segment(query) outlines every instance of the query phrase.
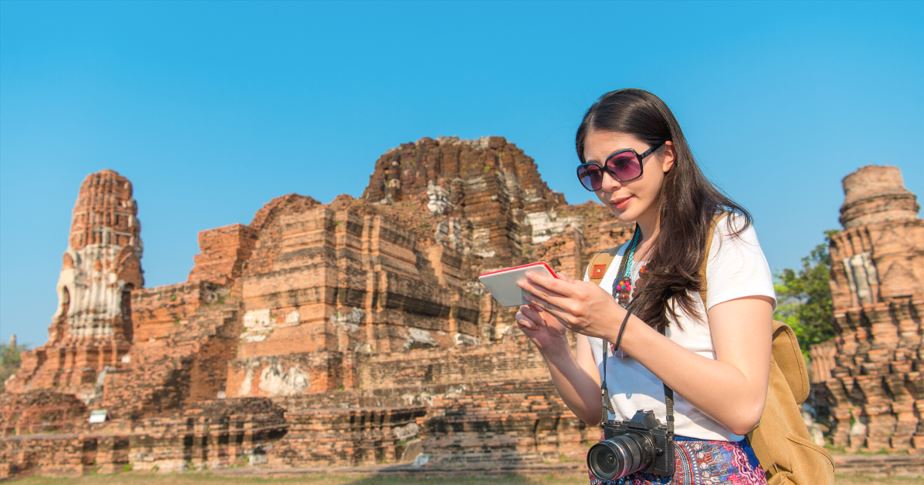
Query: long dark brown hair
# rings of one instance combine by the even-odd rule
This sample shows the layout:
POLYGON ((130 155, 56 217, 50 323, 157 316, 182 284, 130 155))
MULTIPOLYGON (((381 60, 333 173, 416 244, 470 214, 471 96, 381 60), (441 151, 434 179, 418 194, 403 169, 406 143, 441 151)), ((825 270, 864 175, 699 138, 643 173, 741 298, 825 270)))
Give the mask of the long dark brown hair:
POLYGON ((670 140, 673 144, 675 155, 674 167, 665 174, 657 202, 660 207, 660 231, 649 258, 644 284, 632 305, 635 314, 654 328, 661 330, 669 324, 668 313, 677 320, 676 304, 689 315, 705 321, 706 317, 700 313, 688 291, 699 292, 702 284, 699 273, 705 247, 708 228, 715 214, 720 211, 742 214, 746 222, 736 230, 730 229, 729 233, 736 237, 753 222, 748 211, 727 197, 702 174, 678 123, 668 106, 656 95, 642 89, 622 89, 605 93, 588 109, 577 131, 576 144, 578 158, 584 163, 584 139, 589 130, 628 133, 651 145, 670 140))

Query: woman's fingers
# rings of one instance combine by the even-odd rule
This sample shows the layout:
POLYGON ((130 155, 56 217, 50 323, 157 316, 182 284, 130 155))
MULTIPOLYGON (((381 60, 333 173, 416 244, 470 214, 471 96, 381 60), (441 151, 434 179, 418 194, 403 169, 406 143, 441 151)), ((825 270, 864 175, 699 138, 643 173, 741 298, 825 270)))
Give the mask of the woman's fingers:
POLYGON ((551 276, 537 272, 526 272, 525 279, 535 287, 539 287, 547 293, 565 297, 573 296, 574 293, 573 282, 562 278, 555 278, 551 276))
POLYGON ((537 328, 536 320, 539 318, 534 318, 526 314, 526 312, 530 312, 534 313, 528 306, 522 305, 516 314, 515 319, 519 326, 528 329, 532 330, 537 328))
POLYGON ((579 293, 572 291, 570 296, 555 292, 538 285, 532 284, 532 282, 527 280, 522 280, 519 284, 520 288, 524 290, 527 301, 536 302, 547 309, 552 310, 553 308, 565 313, 574 313, 576 303, 580 301, 579 293), (534 299, 530 300, 531 296, 534 299))
POLYGON ((547 312, 561 321, 566 324, 570 324, 573 317, 573 312, 567 310, 550 301, 539 296, 527 293, 525 297, 529 303, 539 309, 547 312))
POLYGON ((527 304, 520 307, 520 312, 532 320, 536 322, 541 322, 542 318, 539 312, 540 309, 531 304, 527 304))
POLYGON ((543 305, 528 297, 527 296, 528 304, 523 307, 525 307, 523 311, 533 322, 539 325, 547 327, 549 323, 545 320, 551 317, 551 313, 542 306, 543 305), (544 311, 547 315, 541 315, 544 311))
POLYGON ((554 315, 541 307, 532 303, 526 305, 522 305, 517 313, 517 320, 519 324, 522 319, 527 324, 523 326, 532 330, 548 329, 554 332, 560 332, 560 329, 557 329, 554 320, 550 325, 550 319, 556 319, 554 315))
POLYGON ((518 312, 527 318, 531 324, 532 332, 530 336, 543 334, 547 331, 552 335, 564 335, 568 330, 590 336, 598 336, 606 330, 605 315, 611 312, 615 302, 606 291, 593 283, 572 279, 568 277, 557 279, 546 276, 527 273, 527 277, 519 280, 517 284, 523 291, 524 298, 529 304, 518 312))
POLYGON ((559 279, 569 283, 573 283, 579 280, 577 280, 564 273, 559 273, 558 275, 559 279))

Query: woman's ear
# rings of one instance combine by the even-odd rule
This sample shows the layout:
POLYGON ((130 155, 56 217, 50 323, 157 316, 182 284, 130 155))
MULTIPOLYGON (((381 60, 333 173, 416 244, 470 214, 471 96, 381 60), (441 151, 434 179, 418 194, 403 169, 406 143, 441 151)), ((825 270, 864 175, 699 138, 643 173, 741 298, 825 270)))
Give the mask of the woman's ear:
POLYGON ((662 169, 663 173, 667 173, 673 168, 675 160, 675 154, 674 147, 672 141, 668 140, 669 141, 665 141, 664 154, 662 162, 662 169))

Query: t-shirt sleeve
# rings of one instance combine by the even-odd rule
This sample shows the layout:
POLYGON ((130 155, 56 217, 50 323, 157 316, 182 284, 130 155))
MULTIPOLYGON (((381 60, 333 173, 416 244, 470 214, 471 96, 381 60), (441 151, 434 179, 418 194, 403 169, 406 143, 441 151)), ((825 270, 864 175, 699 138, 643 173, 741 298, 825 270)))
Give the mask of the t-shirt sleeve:
POLYGON ((776 309, 776 300, 770 268, 759 243, 754 225, 750 225, 737 236, 731 235, 744 225, 745 220, 743 215, 735 213, 732 217, 732 228, 728 227, 727 216, 720 219, 717 224, 710 249, 710 257, 707 263, 707 282, 706 309, 723 302, 742 297, 759 295, 771 297, 774 311, 776 309))

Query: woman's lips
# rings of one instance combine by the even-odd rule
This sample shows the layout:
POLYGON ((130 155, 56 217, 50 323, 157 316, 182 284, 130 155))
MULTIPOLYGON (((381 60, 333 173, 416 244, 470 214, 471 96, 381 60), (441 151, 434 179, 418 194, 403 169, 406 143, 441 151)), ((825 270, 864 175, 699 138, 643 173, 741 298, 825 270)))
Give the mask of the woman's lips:
POLYGON ((632 197, 632 196, 622 199, 618 199, 618 200, 612 203, 612 205, 618 209, 625 209, 627 206, 632 197))

